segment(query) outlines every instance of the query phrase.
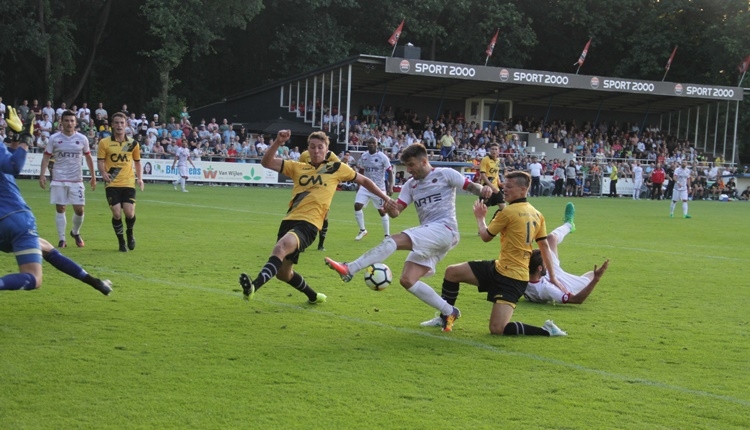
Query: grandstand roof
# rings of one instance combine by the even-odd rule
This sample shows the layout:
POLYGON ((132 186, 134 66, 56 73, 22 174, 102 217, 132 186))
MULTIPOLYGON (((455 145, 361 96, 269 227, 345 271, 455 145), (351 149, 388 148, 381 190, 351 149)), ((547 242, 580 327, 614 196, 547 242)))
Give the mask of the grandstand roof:
POLYGON ((742 89, 738 88, 682 83, 651 81, 569 74, 562 73, 481 66, 367 55, 362 54, 319 68, 272 83, 227 97, 226 101, 235 100, 274 88, 352 66, 351 87, 353 93, 369 93, 458 100, 480 97, 485 98, 498 98, 526 105, 561 108, 578 108, 631 113, 665 113, 721 101, 742 99, 742 89), (475 78, 458 78, 426 73, 417 74, 414 66, 417 62, 439 69, 452 66, 475 69, 475 78), (547 85, 530 82, 512 82, 517 72, 528 77, 552 77, 553 80, 575 82, 577 86, 547 85), (647 89, 656 87, 657 91, 623 91, 602 88, 607 80, 626 87, 638 85, 647 89), (411 62, 413 68, 407 73, 399 73, 397 63, 405 61, 411 62), (512 77, 504 83, 498 77, 504 72, 512 77), (601 88, 593 89, 594 82, 603 84, 601 88), (483 80, 480 75, 494 80, 483 80), (690 89, 694 91, 692 96, 687 94, 690 89))

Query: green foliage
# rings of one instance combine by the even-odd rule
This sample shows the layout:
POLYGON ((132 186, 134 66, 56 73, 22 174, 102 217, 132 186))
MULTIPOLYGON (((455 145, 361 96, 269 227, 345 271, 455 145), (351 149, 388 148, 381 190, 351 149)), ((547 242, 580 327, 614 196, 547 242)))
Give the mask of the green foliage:
MULTIPOLYGON (((360 276, 345 285, 323 265, 323 255, 347 260, 355 257, 380 241, 380 224, 375 209, 364 209, 370 235, 358 243, 353 240, 357 227, 352 212, 353 192, 337 192, 331 209, 327 253, 307 249, 295 269, 316 289, 328 295, 327 304, 305 305, 305 297, 277 279, 266 284, 251 302, 243 302, 236 279, 242 270, 254 275, 267 260, 292 190, 260 187, 199 187, 189 183, 190 193, 175 193, 170 185, 148 184, 138 195, 137 250, 119 254, 102 188, 88 194, 83 234, 87 247, 61 250, 95 275, 113 279, 116 291, 109 298, 45 265, 44 285, 39 291, 0 293, 0 387, 0 420, 6 428, 434 428, 438 419, 466 428, 742 429, 750 427, 747 364, 748 290, 745 269, 750 250, 725 244, 748 242, 747 203, 690 202, 691 220, 667 218, 669 202, 593 199, 577 199, 576 231, 559 246, 563 268, 581 274, 608 258, 611 267, 583 306, 519 303, 514 320, 539 325, 551 318, 570 335, 565 338, 493 337, 488 334, 489 303, 472 287, 463 285, 458 302, 463 314, 450 334, 417 325, 433 316, 433 311, 395 283, 381 293, 367 289, 360 276)), ((481 243, 470 210, 475 197, 460 193, 456 202, 462 240, 426 282, 438 290, 446 266, 456 262, 497 257, 499 242, 481 243)), ((54 208, 35 180, 21 180, 19 185, 37 217, 40 235, 55 239, 54 208)), ((531 202, 545 214, 549 232, 560 223, 565 199, 535 198, 531 202)), ((391 222, 394 232, 417 224, 413 207, 391 222)), ((407 253, 400 251, 386 261, 398 277, 407 253)), ((16 270, 13 257, 3 255, 5 273, 16 270)))

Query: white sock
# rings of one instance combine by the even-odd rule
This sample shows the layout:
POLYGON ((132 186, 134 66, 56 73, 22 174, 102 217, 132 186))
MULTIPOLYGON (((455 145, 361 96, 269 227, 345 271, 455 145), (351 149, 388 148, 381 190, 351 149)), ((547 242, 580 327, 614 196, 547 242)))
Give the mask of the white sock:
POLYGON ((437 294, 434 289, 419 279, 411 288, 406 290, 411 293, 427 304, 439 311, 443 315, 449 315, 453 310, 453 306, 449 304, 437 294))
POLYGON ((565 237, 571 230, 571 225, 568 223, 564 223, 564 224, 558 227, 550 233, 556 236, 558 240, 558 244, 562 243, 565 237))
POLYGON ((365 253, 355 260, 347 264, 350 274, 354 274, 374 263, 384 261, 397 250, 396 242, 390 237, 383 240, 380 244, 365 253))
POLYGON ((672 201, 671 203, 670 212, 672 214, 674 213, 674 209, 676 205, 676 201, 672 201))
POLYGON ((688 213, 688 203, 686 202, 684 202, 682 203, 683 215, 687 215, 688 213))
POLYGON ((173 180, 173 185, 176 186, 179 184, 180 178, 178 177, 174 182, 173 180))
POLYGON ((186 185, 186 181, 184 177, 181 177, 180 180, 180 184, 183 190, 185 189, 186 185))
POLYGON ((357 221, 360 231, 365 230, 364 215, 362 210, 360 210, 354 212, 356 221, 357 221))
POLYGON ((56 218, 55 218, 57 230, 58 232, 59 240, 65 240, 66 228, 67 221, 66 218, 66 214, 64 213, 56 213, 56 218))
POLYGON ((84 219, 84 214, 80 215, 80 216, 74 213, 72 217, 72 224, 73 222, 72 232, 75 234, 80 234, 80 229, 83 223, 84 219))
POLYGON ((381 222, 383 227, 384 233, 386 236, 390 236, 390 217, 386 214, 381 217, 381 222))

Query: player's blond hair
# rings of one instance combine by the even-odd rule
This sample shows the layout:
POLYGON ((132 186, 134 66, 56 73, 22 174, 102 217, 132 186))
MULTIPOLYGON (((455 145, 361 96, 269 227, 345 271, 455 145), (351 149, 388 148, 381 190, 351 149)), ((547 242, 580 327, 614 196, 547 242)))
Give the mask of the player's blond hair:
POLYGON ((311 133, 308 138, 308 143, 309 145, 311 139, 317 139, 322 141, 327 145, 325 146, 329 146, 329 138, 327 134, 325 132, 321 131, 317 131, 312 133, 311 133))

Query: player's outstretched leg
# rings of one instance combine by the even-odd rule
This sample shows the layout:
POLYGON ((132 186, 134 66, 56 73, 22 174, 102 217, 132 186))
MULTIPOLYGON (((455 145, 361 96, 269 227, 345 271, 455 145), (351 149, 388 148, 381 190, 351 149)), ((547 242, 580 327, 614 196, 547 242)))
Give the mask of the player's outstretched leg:
POLYGON ((574 220, 575 214, 575 208, 573 203, 569 201, 566 205, 564 216, 564 221, 565 223, 569 223, 571 226, 570 232, 574 232, 576 229, 574 220))
POLYGON ((329 257, 325 257, 325 264, 331 269, 337 272, 341 276, 342 281, 347 282, 351 281, 353 276, 350 272, 346 263, 337 262, 329 257))

